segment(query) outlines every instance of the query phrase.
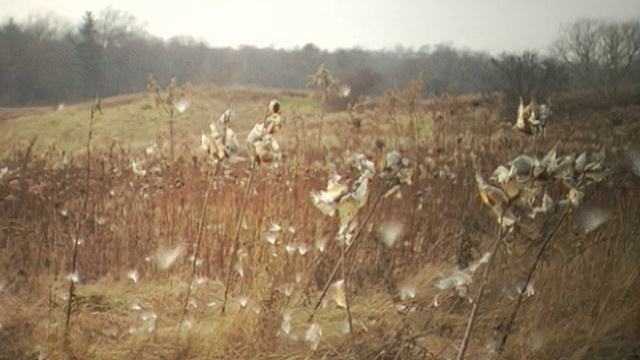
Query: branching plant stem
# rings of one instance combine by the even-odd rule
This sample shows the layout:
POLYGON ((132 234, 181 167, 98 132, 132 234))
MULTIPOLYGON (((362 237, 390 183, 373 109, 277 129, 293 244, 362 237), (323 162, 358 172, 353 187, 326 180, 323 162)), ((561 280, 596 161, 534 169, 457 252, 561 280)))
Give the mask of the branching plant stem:
POLYGON ((551 233, 547 236, 539 250, 535 260, 529 271, 524 285, 519 293, 517 301, 510 318, 505 328, 504 335, 497 349, 497 353, 501 355, 503 352, 512 327, 520 307, 527 288, 531 281, 538 264, 548 245, 566 218, 569 211, 566 210, 551 233))
POLYGON ((246 185, 243 197, 240 211, 237 222, 233 245, 233 248, 229 262, 223 302, 221 309, 221 314, 225 313, 228 296, 230 290, 232 277, 239 245, 240 229, 241 231, 242 224, 248 201, 248 197, 250 192, 252 183, 258 166, 257 160, 254 157, 250 171, 250 177, 246 185))
MULTIPOLYGON (((355 233, 351 243, 344 249, 344 253, 343 255, 333 269, 323 289, 322 293, 315 306, 309 318, 309 322, 313 321, 316 312, 322 302, 328 291, 339 269, 341 269, 343 261, 349 253, 357 243, 360 235, 366 225, 372 216, 379 203, 383 196, 385 192, 384 191, 380 191, 373 203, 370 209, 363 222, 355 233)), ((347 292, 346 283, 347 283, 345 278, 345 293, 347 292)), ((350 328, 351 330, 351 323, 350 328)))

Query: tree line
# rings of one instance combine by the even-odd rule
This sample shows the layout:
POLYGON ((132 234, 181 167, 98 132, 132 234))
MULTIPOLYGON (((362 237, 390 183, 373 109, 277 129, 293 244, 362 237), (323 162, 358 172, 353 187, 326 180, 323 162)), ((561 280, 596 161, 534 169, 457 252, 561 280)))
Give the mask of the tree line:
POLYGON ((438 96, 444 93, 453 94, 475 93, 500 90, 513 95, 542 97, 571 88, 593 88, 607 98, 615 97, 622 87, 640 82, 640 21, 612 22, 590 19, 580 20, 563 28, 545 56, 533 51, 506 53, 493 57, 483 52, 459 49, 447 44, 424 46, 417 50, 398 47, 394 50, 378 51, 355 48, 326 51, 311 43, 289 50, 243 46, 236 49, 210 47, 206 43, 187 36, 178 36, 165 41, 147 33, 141 23, 132 14, 109 7, 97 13, 86 12, 79 24, 69 24, 53 16, 34 16, 21 23, 9 19, 0 25, 0 105, 39 105, 88 99, 96 95, 107 96, 144 91, 148 74, 152 74, 161 86, 174 77, 181 83, 229 85, 234 84, 251 84, 263 87, 298 89, 307 87, 309 77, 322 63, 341 83, 350 85, 352 95, 378 95, 389 89, 398 88, 421 72, 426 75, 420 96, 438 96))

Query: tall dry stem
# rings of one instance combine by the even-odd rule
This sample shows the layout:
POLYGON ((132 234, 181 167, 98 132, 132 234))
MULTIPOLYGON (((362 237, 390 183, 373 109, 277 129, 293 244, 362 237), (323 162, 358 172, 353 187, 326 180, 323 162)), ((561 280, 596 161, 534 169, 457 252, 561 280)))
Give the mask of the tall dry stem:
POLYGON ((85 216, 88 203, 89 193, 89 188, 91 168, 91 154, 90 147, 92 136, 92 128, 94 115, 93 108, 92 110, 90 118, 86 145, 87 159, 86 174, 85 178, 84 195, 80 211, 78 215, 75 230, 75 235, 73 247, 71 269, 69 277, 68 299, 66 308, 65 325, 64 348, 69 351, 70 340, 71 324, 72 307, 75 295, 75 278, 77 270, 78 253, 80 244, 80 234, 82 226, 82 221, 85 216))
POLYGON ((221 309, 221 314, 225 314, 228 296, 231 286, 233 275, 233 271, 239 246, 240 231, 242 227, 243 220, 247 205, 249 195, 258 165, 256 158, 254 157, 250 170, 250 176, 247 182, 243 196, 241 206, 236 225, 232 251, 229 261, 229 264, 227 272, 227 278, 225 284, 225 288, 223 301, 221 309))
POLYGON ((504 214, 501 214, 500 221, 496 238, 492 246, 491 253, 484 270, 480 287, 472 305, 472 310, 468 320, 462 342, 458 355, 456 359, 459 360, 463 360, 470 340, 472 331, 475 324, 475 320, 484 292, 488 279, 492 264, 499 246, 503 239, 503 218, 504 214))
POLYGON ((569 209, 565 210, 565 211, 553 230, 545 239, 529 271, 525 282, 519 294, 515 305, 504 331, 504 334, 497 349, 497 354, 502 355, 512 327, 520 307, 526 291, 532 279, 534 273, 548 245, 557 232, 569 213, 569 209))
POLYGON ((324 110, 319 114, 319 124, 317 140, 316 144, 316 148, 319 149, 321 148, 322 140, 322 134, 324 122, 325 113, 324 110))
MULTIPOLYGON (((354 235, 350 244, 344 249, 343 254, 336 265, 335 265, 326 282, 320 297, 313 309, 310 315, 308 322, 312 322, 318 309, 332 284, 338 271, 342 268, 343 262, 358 240, 361 233, 369 221, 383 196, 386 191, 380 191, 377 196, 363 222, 359 227, 354 235)), ((345 280, 345 293, 347 292, 346 279, 345 280)), ((351 330, 351 323, 350 328, 351 330)))
POLYGON ((193 258, 192 271, 184 302, 183 311, 178 323, 179 328, 178 332, 178 336, 180 335, 181 325, 186 315, 193 285, 197 272, 198 261, 200 254, 202 240, 205 226, 204 225, 209 196, 220 167, 222 162, 221 160, 216 162, 214 170, 211 175, 203 200, 197 232, 197 237, 195 251, 193 258))

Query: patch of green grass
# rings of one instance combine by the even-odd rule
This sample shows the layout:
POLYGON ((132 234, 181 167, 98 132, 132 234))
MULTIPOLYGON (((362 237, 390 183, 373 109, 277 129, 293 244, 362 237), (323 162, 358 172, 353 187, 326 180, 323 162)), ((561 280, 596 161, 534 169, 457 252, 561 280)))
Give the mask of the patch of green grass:
POLYGON ((292 107, 297 106, 303 109, 310 109, 315 110, 320 109, 322 105, 317 101, 311 98, 307 97, 299 97, 284 96, 280 97, 281 104, 285 107, 292 107))

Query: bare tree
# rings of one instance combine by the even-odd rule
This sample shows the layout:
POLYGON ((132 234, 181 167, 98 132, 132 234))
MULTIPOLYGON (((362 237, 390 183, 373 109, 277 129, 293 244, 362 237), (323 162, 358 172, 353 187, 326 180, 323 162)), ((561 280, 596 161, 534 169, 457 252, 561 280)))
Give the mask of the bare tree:
POLYGON ((504 53, 497 58, 491 60, 492 66, 493 80, 496 84, 498 88, 502 90, 512 102, 520 96, 528 100, 530 97, 546 97, 558 91, 562 90, 567 81, 567 75, 563 66, 552 59, 541 58, 536 52, 530 51, 526 51, 520 54, 510 54, 504 53))
POLYGON ((25 28, 40 42, 48 40, 52 41, 64 39, 65 35, 69 33, 72 28, 72 24, 66 19, 58 16, 52 12, 42 12, 38 13, 33 13, 29 15, 26 21, 25 28))
POLYGON ((562 29, 561 37, 553 44, 552 48, 556 55, 571 66, 580 79, 603 95, 609 101, 618 94, 619 87, 632 72, 640 58, 640 21, 636 20, 619 23, 606 22, 592 19, 582 19, 562 29))
POLYGON ((126 41, 137 36, 144 35, 144 24, 141 24, 135 16, 127 12, 115 9, 112 5, 100 11, 96 19, 96 27, 98 40, 104 49, 113 46, 117 47, 122 45, 126 41))

